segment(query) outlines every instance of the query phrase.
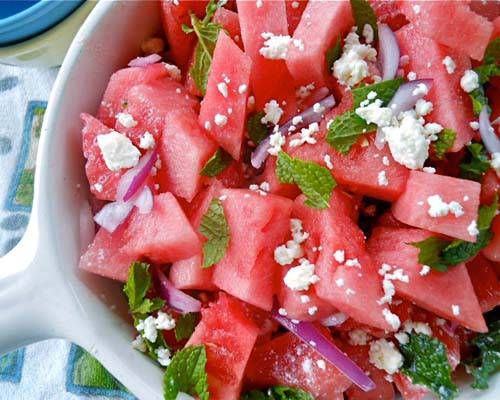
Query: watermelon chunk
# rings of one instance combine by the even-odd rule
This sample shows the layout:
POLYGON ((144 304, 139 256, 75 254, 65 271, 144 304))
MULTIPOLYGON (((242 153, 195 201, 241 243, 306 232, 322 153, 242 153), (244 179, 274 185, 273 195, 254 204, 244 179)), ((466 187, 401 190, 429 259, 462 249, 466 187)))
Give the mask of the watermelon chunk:
POLYGON ((206 127, 210 136, 222 146, 234 159, 239 160, 244 133, 248 92, 250 82, 251 60, 222 30, 218 36, 208 81, 206 94, 201 104, 199 119, 200 125, 206 127), (226 123, 220 126, 215 122, 217 114, 226 117, 226 123), (240 93, 241 84, 245 86, 245 91, 240 93))
MULTIPOLYGON (((308 392, 318 400, 330 400, 343 399, 342 393, 351 385, 350 381, 335 367, 325 360, 315 351, 291 333, 286 333, 255 347, 250 358, 245 372, 246 386, 262 388, 278 385, 298 387, 308 392), (324 370, 317 365, 320 360, 325 362, 324 370)), ((329 337, 329 332, 325 328, 324 333, 329 337)))
POLYGON ((109 133, 113 130, 100 122, 100 121, 88 114, 82 113, 80 116, 83 122, 84 126, 82 130, 82 144, 84 157, 86 158, 85 170, 92 194, 99 199, 112 201, 116 199, 116 192, 119 181, 123 173, 122 170, 118 171, 112 171, 108 169, 102 156, 101 150, 97 144, 96 137, 101 134, 109 133), (96 189, 96 183, 98 190, 96 189))
POLYGON ((397 1, 389 0, 369 0, 370 4, 372 7, 377 17, 378 22, 386 24, 394 31, 398 30, 400 28, 408 23, 408 21, 405 16, 400 9, 397 1))
POLYGON ((217 147, 204 133, 197 123, 196 115, 192 111, 188 112, 180 110, 172 112, 166 119, 165 126, 159 145, 159 152, 162 163, 162 167, 159 172, 158 180, 163 191, 170 191, 174 194, 187 200, 191 201, 200 189, 201 183, 203 178, 200 173, 206 163, 215 152, 217 147))
POLYGON ((186 345, 189 346, 201 344, 205 345, 207 356, 206 372, 208 379, 210 398, 221 400, 233 400, 239 398, 245 368, 255 343, 259 330, 252 320, 247 318, 243 307, 238 301, 221 292, 217 301, 201 311, 202 318, 186 345))
POLYGON ((308 3, 308 0, 301 0, 297 1, 285 1, 286 9, 287 16, 288 28, 290 35, 292 35, 296 29, 301 19, 303 13, 308 3))
POLYGON ((242 48, 243 44, 241 38, 241 34, 238 15, 237 13, 226 8, 222 7, 218 8, 214 15, 213 20, 214 22, 219 23, 231 38, 238 46, 242 48))
POLYGON ((169 77, 166 77, 149 84, 143 84, 137 85, 128 91, 127 96, 127 106, 126 111, 137 121, 137 125, 128 128, 123 126, 117 121, 115 127, 119 131, 125 133, 131 140, 134 144, 139 145, 141 138, 146 131, 152 134, 155 140, 159 140, 165 126, 167 116, 171 113, 182 110, 187 114, 191 113, 198 110, 198 101, 188 95, 183 86, 178 82, 169 77))
POLYGON ((496 273, 493 263, 480 254, 466 264, 468 272, 470 277, 482 311, 484 313, 493 309, 500 304, 500 282, 496 273))
POLYGON ((309 233, 309 237, 305 242, 307 246, 323 247, 321 251, 312 252, 310 262, 315 263, 315 273, 321 279, 313 286, 319 297, 331 303, 334 307, 350 316, 359 322, 385 330, 392 330, 384 317, 382 311, 385 307, 376 302, 383 296, 381 279, 377 272, 377 268, 366 251, 364 241, 364 234, 349 217, 349 211, 351 204, 349 196, 344 195, 340 190, 336 189, 332 196, 329 209, 322 210, 314 209, 304 204, 305 197, 301 195, 294 202, 293 214, 303 222, 304 231, 309 233), (360 266, 348 266, 335 260, 334 253, 339 250, 344 252, 344 261, 357 259, 360 266))
POLYGON ((338 38, 348 31, 354 23, 350 2, 344 1, 329 2, 313 1, 308 2, 300 21, 293 35, 293 39, 301 41, 304 45, 303 51, 295 46, 291 46, 289 50, 286 62, 288 68, 296 83, 302 85, 313 83, 318 87, 326 85, 327 80, 327 76, 332 74, 327 71, 326 56, 327 49, 335 43, 338 38))
POLYGON ((493 237, 487 247, 483 249, 482 253, 485 257, 494 262, 500 263, 500 217, 498 216, 493 220, 491 229, 493 233, 493 237))
POLYGON ((384 263, 401 268, 409 278, 409 283, 397 281, 393 282, 398 295, 413 302, 417 305, 442 317, 456 322, 474 331, 483 332, 487 330, 476 295, 464 263, 450 268, 446 272, 440 272, 432 270, 425 276, 420 275, 423 266, 418 263, 418 256, 419 250, 408 243, 418 242, 427 238, 432 235, 430 232, 417 229, 403 229, 375 228, 368 243, 368 249, 377 266, 384 263), (452 305, 459 305, 459 311, 458 315, 453 314, 452 305))
POLYGON ((264 58, 258 51, 264 46, 264 38, 260 35, 265 32, 270 32, 276 35, 288 35, 288 29, 285 2, 281 0, 273 1, 263 1, 261 7, 257 7, 253 1, 238 0, 237 3, 241 34, 245 52, 252 60, 251 85, 257 110, 262 110, 267 102, 274 99, 281 105, 285 101, 283 120, 292 115, 296 114, 297 108, 293 80, 286 66, 285 60, 272 60, 264 58))
POLYGON ((395 218, 404 223, 411 226, 425 229, 468 241, 475 242, 477 237, 471 235, 468 228, 472 221, 477 221, 479 204, 479 199, 481 187, 479 183, 472 181, 434 174, 430 174, 418 171, 411 171, 405 191, 393 205, 392 212, 395 218), (449 203, 456 200, 463 208, 463 215, 457 217, 450 212, 447 216, 433 217, 429 215, 430 206, 427 201, 429 196, 439 195, 444 202, 449 203))
MULTIPOLYGON (((408 24, 396 32, 401 54, 409 56, 409 62, 405 67, 405 74, 411 71, 415 72, 418 79, 427 78, 433 79, 433 85, 426 98, 433 103, 433 112, 426 117, 427 121, 437 122, 445 128, 453 129, 458 135, 450 151, 457 152, 472 139, 474 133, 468 124, 475 119, 469 97, 462 89, 460 85, 460 80, 466 70, 471 68, 470 60, 466 55, 442 45, 430 38, 423 36, 413 24, 408 24), (442 62, 446 56, 450 56, 456 64, 455 73, 449 74, 442 62)), ((445 17, 455 23, 449 16, 445 17)), ((456 25, 453 31, 457 32, 456 25)), ((441 5, 441 1, 435 5, 441 5)), ((468 42, 468 39, 463 41, 468 42)))
POLYGON ((429 395, 429 390, 425 386, 421 385, 413 384, 410 379, 405 375, 399 372, 394 375, 394 383, 396 387, 402 396, 403 400, 422 400, 429 395))
POLYGON ((266 310, 271 310, 273 303, 273 295, 275 291, 275 278, 279 267, 274 260, 274 249, 284 241, 289 231, 289 221, 292 204, 291 200, 272 195, 262 196, 247 189, 226 189, 221 191, 221 195, 228 196, 223 202, 225 215, 230 229, 230 239, 229 246, 224 257, 214 268, 213 282, 221 289, 246 302, 266 310))
POLYGON ((461 53, 466 54, 470 57, 478 61, 482 59, 493 29, 492 23, 486 18, 471 11, 467 2, 459 1, 448 1, 444 2, 426 1, 414 1, 410 2, 402 1, 399 4, 406 16, 417 28, 422 34, 461 53), (461 27, 457 31, 457 26, 461 27))
POLYGON ((140 214, 136 208, 129 218, 129 223, 124 235, 126 242, 126 251, 136 256, 146 257, 154 263, 166 263, 184 259, 199 253, 201 249, 201 244, 199 239, 174 196, 170 193, 163 193, 154 197, 154 203, 152 211, 147 214, 140 214))
POLYGON ((276 157, 268 157, 265 163, 264 169, 258 180, 259 184, 265 182, 269 183, 269 192, 278 195, 292 199, 295 199, 300 193, 300 191, 296 185, 292 184, 281 183, 278 179, 276 175, 276 157))
POLYGON ((127 101, 127 93, 133 86, 144 83, 151 83, 160 78, 168 76, 168 72, 163 63, 156 63, 143 68, 139 67, 133 67, 121 69, 114 73, 111 77, 105 91, 97 113, 97 118, 102 121, 105 125, 111 126, 115 126, 115 118, 116 114, 125 110, 124 106, 127 101))
POLYGON ((124 233, 126 229, 126 224, 122 224, 111 234, 103 228, 99 229, 93 241, 82 255, 79 264, 79 268, 92 273, 105 277, 124 282, 127 280, 129 265, 138 260, 134 254, 131 254, 125 250, 124 246, 126 242, 124 238, 124 233))
MULTIPOLYGON (((212 278, 213 268, 202 268, 202 252, 201 252, 187 259, 174 262, 171 267, 169 276, 172 283, 179 289, 215 290, 215 286, 212 282, 212 278)), ((192 226, 198 233, 201 221, 209 206, 213 198, 217 196, 223 186, 216 179, 212 185, 198 195, 189 206, 187 213, 192 226)), ((201 243, 206 239, 199 233, 201 243)))

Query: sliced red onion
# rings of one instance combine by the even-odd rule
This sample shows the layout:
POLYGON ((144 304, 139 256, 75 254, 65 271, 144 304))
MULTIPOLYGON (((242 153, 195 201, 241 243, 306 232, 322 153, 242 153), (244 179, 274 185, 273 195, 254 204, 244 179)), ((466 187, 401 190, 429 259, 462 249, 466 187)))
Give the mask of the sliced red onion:
POLYGON ((144 57, 138 57, 131 60, 128 64, 129 67, 145 67, 152 64, 159 62, 162 58, 160 55, 156 54, 152 54, 144 57))
POLYGON ((337 368, 355 384, 365 391, 369 391, 375 388, 375 383, 366 375, 364 371, 345 354, 333 343, 329 340, 310 322, 306 322, 302 321, 295 324, 289 319, 281 315, 274 309, 272 315, 275 320, 294 334, 333 365, 337 368))
MULTIPOLYGON (((279 131, 283 136, 298 131, 303 128, 308 126, 312 123, 321 121, 323 115, 334 107, 336 103, 333 95, 329 95, 317 103, 322 111, 317 113, 314 106, 307 109, 301 113, 295 116, 279 127, 279 131), (299 117, 303 118, 299 124, 293 124, 293 119, 299 117), (292 132, 288 129, 294 125, 295 130, 292 132)), ((270 147, 270 138, 268 137, 262 141, 252 153, 251 158, 251 164, 254 168, 259 169, 268 157, 268 150, 270 147)))
POLYGON ((481 111, 479 118, 479 130, 481 137, 483 143, 485 147, 490 154, 500 152, 500 139, 496 136, 495 131, 489 120, 489 114, 488 110, 486 106, 484 106, 481 111))
POLYGON ((129 201, 144 185, 158 157, 158 152, 156 148, 149 151, 143 155, 136 166, 125 173, 120 179, 117 190, 117 199, 125 201, 129 201))
POLYGON ((160 296, 166 301, 169 306, 183 313, 195 312, 199 312, 201 309, 201 302, 178 289, 170 282, 162 271, 156 266, 155 271, 159 281, 159 292, 160 296))
POLYGON ((340 312, 333 314, 325 318, 324 318, 320 321, 323 326, 329 327, 338 326, 342 324, 348 319, 347 315, 341 312, 340 312))
POLYGON ((121 225, 128 216, 132 210, 135 205, 131 202, 116 201, 105 205, 94 217, 94 221, 109 232, 109 233, 113 233, 119 225, 121 225))
POLYGON ((410 81, 405 83, 400 86, 391 100, 388 105, 396 116, 401 112, 409 110, 413 108, 419 99, 421 99, 426 95, 419 90, 418 91, 419 85, 424 84, 429 91, 432 87, 433 81, 432 79, 420 79, 418 80, 410 81))
POLYGON ((150 188, 147 186, 145 186, 137 197, 134 202, 134 204, 138 209, 140 214, 147 214, 152 211, 153 203, 153 195, 150 188))
POLYGON ((387 80, 394 79, 398 70, 400 58, 400 51, 396 36, 389 26, 385 24, 378 24, 379 46, 379 59, 381 64, 382 74, 382 80, 387 80))

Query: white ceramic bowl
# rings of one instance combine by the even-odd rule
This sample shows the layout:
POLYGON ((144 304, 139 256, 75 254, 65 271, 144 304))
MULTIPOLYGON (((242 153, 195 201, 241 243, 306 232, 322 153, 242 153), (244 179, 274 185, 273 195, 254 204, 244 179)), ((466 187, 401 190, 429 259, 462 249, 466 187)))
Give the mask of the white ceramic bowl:
MULTIPOLYGON (((78 270, 77 266, 83 243, 89 243, 88 224, 80 228, 80 214, 84 216, 84 222, 91 222, 87 200, 88 192, 81 149, 81 123, 79 117, 80 112, 95 113, 110 75, 139 53, 140 43, 160 28, 158 4, 152 1, 107 1, 101 0, 83 25, 70 48, 53 89, 42 129, 35 183, 35 194, 31 219, 25 236, 13 251, 0 260, 0 354, 37 341, 49 338, 64 338, 78 344, 93 354, 117 379, 142 400, 162 399, 162 371, 146 357, 132 348, 133 329, 127 316, 127 306, 120 284, 78 270)), ((500 398, 500 375, 490 381, 490 391, 475 392, 464 386, 461 399, 477 399, 492 400, 500 398)))

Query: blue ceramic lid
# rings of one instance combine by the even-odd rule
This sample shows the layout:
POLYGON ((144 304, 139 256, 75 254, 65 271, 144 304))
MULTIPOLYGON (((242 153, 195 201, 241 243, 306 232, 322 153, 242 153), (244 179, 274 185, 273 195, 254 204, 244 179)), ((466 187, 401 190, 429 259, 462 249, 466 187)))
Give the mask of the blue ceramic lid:
POLYGON ((61 21, 69 15, 86 0, 0 0, 0 46, 5 46, 26 40, 43 32, 49 29, 61 21))

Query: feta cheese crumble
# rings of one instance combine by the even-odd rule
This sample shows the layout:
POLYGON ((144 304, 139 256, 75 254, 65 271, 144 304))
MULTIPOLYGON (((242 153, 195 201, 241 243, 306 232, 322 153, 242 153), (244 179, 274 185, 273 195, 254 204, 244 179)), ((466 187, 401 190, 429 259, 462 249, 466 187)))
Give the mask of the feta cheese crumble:
POLYGON ((442 63, 445 67, 448 74, 452 74, 455 72, 456 66, 455 62, 454 61, 450 56, 446 56, 442 61, 442 63))
POLYGON ((395 330, 399 329, 400 325, 400 320, 398 316, 390 311, 389 309, 385 308, 382 311, 384 318, 389 325, 395 330))
POLYGON ((371 44, 373 42, 374 38, 374 31, 371 25, 369 24, 365 24, 363 28, 362 34, 367 44, 371 44))
POLYGON ((418 117, 419 116, 425 116, 432 112, 433 108, 433 103, 425 100, 423 99, 418 99, 415 106, 415 111, 418 117))
POLYGON ((391 109, 387 107, 382 107, 383 102, 379 99, 375 99, 375 101, 367 105, 361 105, 360 103, 360 107, 356 108, 355 113, 369 124, 373 123, 380 127, 386 127, 391 125, 393 121, 393 113, 391 109))
POLYGON ((479 130, 479 122, 475 121, 471 121, 469 125, 470 125, 471 129, 475 131, 479 130))
POLYGON ((310 316, 314 316, 317 312, 318 311, 318 307, 316 306, 312 306, 308 308, 308 313, 310 316))
POLYGON ((429 274, 427 273, 429 273, 431 269, 430 266, 426 265, 423 265, 419 273, 420 276, 425 276, 429 274))
POLYGON ((165 367, 169 366, 172 360, 171 359, 171 353, 169 349, 162 347, 158 347, 155 351, 157 358, 159 364, 165 367))
POLYGON ((319 369, 324 370, 326 370, 326 364, 324 360, 319 359, 319 360, 316 361, 316 363, 319 369))
POLYGON ((410 71, 407 75, 407 79, 410 81, 412 81, 416 80, 417 77, 415 72, 414 71, 410 71))
POLYGON ((245 84, 241 84, 238 88, 238 92, 239 94, 243 94, 247 92, 248 86, 245 84))
POLYGON ((218 90, 224 98, 227 98, 228 96, 228 88, 226 83, 225 82, 221 82, 217 84, 217 88, 218 90))
POLYGON ((278 311, 279 315, 283 316, 287 316, 288 314, 286 310, 287 309, 282 308, 279 308, 278 311))
POLYGON ((440 195, 432 195, 427 198, 427 202, 429 206, 428 215, 434 218, 442 217, 447 216, 450 212, 457 218, 464 215, 463 208, 459 202, 453 201, 449 203, 444 202, 440 195))
POLYGON ((452 312, 454 316, 458 316, 460 313, 460 307, 457 305, 452 305, 451 308, 452 308, 452 312))
POLYGON ((288 35, 276 35, 270 32, 265 32, 260 35, 265 39, 264 46, 259 49, 259 53, 265 58, 270 59, 286 59, 290 45, 294 46, 300 50, 303 50, 304 48, 302 41, 293 38, 288 35))
POLYGON ((388 186, 389 182, 386 175, 386 171, 383 170, 379 172, 378 175, 377 180, 378 178, 378 185, 381 186, 388 186))
POLYGON ((418 334, 423 334, 428 336, 432 336, 432 331, 428 323, 422 322, 416 322, 409 320, 408 320, 404 322, 403 327, 404 332, 409 334, 413 331, 418 334))
POLYGON ((143 338, 141 335, 138 335, 131 343, 133 348, 141 352, 146 352, 147 348, 143 338))
POLYGON ((461 88, 467 93, 471 92, 479 87, 479 77, 477 73, 475 71, 471 70, 466 70, 460 81, 461 88))
POLYGON ((265 104, 264 109, 265 115, 261 119, 261 123, 264 124, 270 123, 276 125, 279 121, 283 113, 283 111, 276 100, 271 100, 271 101, 265 104))
POLYGON ((177 81, 180 81, 181 79, 181 71, 177 66, 172 64, 164 63, 164 66, 171 78, 177 81))
POLYGON ((139 147, 143 149, 150 149, 154 147, 155 145, 155 140, 153 136, 150 132, 146 131, 141 137, 140 140, 139 147))
POLYGON ((101 134, 97 136, 97 143, 100 149, 106 165, 111 171, 117 171, 123 168, 130 168, 137 165, 141 154, 139 150, 134 146, 128 137, 116 131, 112 131, 105 134, 101 134))
POLYGON ((306 128, 302 128, 298 138, 295 138, 290 141, 290 147, 298 147, 306 143, 311 144, 315 144, 317 141, 313 135, 319 131, 319 125, 317 122, 313 122, 306 128))
POLYGON ((367 344, 371 338, 371 336, 364 331, 360 329, 355 329, 348 332, 349 338, 349 343, 354 346, 362 346, 367 344))
POLYGON ((467 230, 470 236, 476 237, 479 233, 476 220, 474 220, 468 225, 467 230))
POLYGON ((93 188, 96 192, 101 193, 103 189, 103 185, 100 183, 95 183, 93 186, 93 188))
POLYGON ((403 357, 396 347, 395 347, 394 343, 390 342, 385 339, 381 339, 371 342, 369 352, 369 362, 379 369, 384 370, 389 374, 393 374, 401 368, 403 364, 403 357))
POLYGON ((339 287, 345 286, 344 285, 345 283, 343 278, 339 278, 335 280, 336 285, 339 287))
POLYGON ((308 290, 310 285, 319 282, 319 277, 314 274, 315 269, 315 265, 310 263, 307 259, 301 259, 299 265, 291 268, 285 275, 283 280, 286 286, 295 291, 308 290))
POLYGON ((310 297, 307 295, 301 295, 300 298, 302 304, 306 304, 306 303, 310 302, 310 297))
POLYGON ((158 335, 156 325, 156 319, 152 316, 148 316, 145 320, 140 320, 136 327, 137 330, 142 333, 142 336, 146 339, 152 343, 155 343, 158 335))
POLYGON ((132 128, 136 126, 137 126, 138 122, 134 119, 132 115, 128 113, 121 112, 117 114, 116 113, 116 118, 119 123, 126 128, 132 128))
POLYGON ((226 116, 222 114, 216 113, 214 117, 214 121, 217 126, 222 126, 226 125, 228 120, 227 116, 226 116))
POLYGON ((267 152, 271 155, 277 156, 280 151, 281 151, 282 147, 286 142, 286 138, 282 135, 280 131, 276 131, 276 132, 271 134, 270 137, 270 146, 267 152))
POLYGON ((336 250, 333 256, 336 262, 337 261, 339 263, 343 263, 345 259, 345 251, 343 250, 336 250))

